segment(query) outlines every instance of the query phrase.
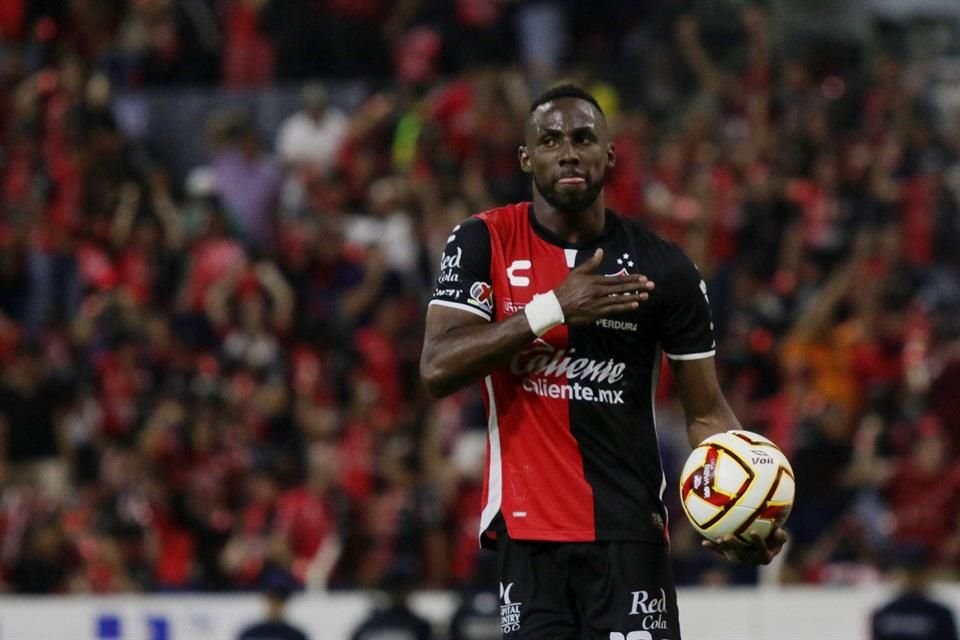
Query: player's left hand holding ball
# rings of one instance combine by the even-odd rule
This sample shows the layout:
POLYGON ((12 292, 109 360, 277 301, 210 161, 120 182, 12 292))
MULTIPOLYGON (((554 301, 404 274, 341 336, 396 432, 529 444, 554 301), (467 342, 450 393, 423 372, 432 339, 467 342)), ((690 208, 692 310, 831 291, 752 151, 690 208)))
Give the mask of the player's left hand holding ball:
POLYGON ((780 551, 787 540, 787 534, 782 528, 778 527, 765 539, 756 534, 752 534, 749 546, 733 536, 727 536, 716 541, 704 540, 702 546, 722 554, 728 559, 754 565, 768 565, 780 551))
POLYGON ((781 526, 790 514, 795 494, 795 481, 790 463, 777 445, 763 435, 742 429, 713 434, 702 441, 690 454, 681 473, 680 494, 683 509, 694 528, 706 538, 702 545, 723 555, 728 559, 754 565, 767 564, 780 552, 788 536, 781 526))

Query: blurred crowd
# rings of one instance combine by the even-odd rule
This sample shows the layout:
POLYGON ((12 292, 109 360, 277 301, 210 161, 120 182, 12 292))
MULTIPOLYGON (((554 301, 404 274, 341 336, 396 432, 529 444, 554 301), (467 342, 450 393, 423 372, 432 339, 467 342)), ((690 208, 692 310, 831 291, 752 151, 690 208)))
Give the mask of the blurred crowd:
MULTIPOLYGON (((960 119, 943 110, 931 70, 897 50, 811 40, 804 47, 780 48, 762 4, 728 2, 722 16, 694 2, 419 0, 111 0, 4 0, 0 9, 0 585, 9 592, 40 593, 255 589, 281 579, 312 589, 376 587, 400 573, 422 587, 459 587, 489 580, 489 560, 476 546, 486 436, 483 406, 474 388, 434 402, 421 389, 417 369, 424 311, 449 229, 474 212, 530 196, 515 157, 530 96, 560 77, 580 82, 597 95, 613 127, 618 160, 607 189, 607 205, 683 245, 708 279, 718 338, 718 363, 728 398, 743 425, 777 441, 793 462, 799 493, 788 526, 792 539, 775 579, 785 582, 852 584, 882 580, 893 559, 908 549, 925 548, 948 578, 960 573, 960 119), (250 113, 218 110, 206 122, 208 159, 177 185, 145 144, 126 137, 111 106, 114 91, 191 86, 268 91, 278 81, 302 86, 302 106, 276 131, 259 131, 250 113), (359 109, 344 112, 317 78, 368 78, 372 88, 359 109)), ((683 519, 673 491, 667 491, 679 584, 755 583, 756 572, 710 558, 683 519)), ((667 372, 658 390, 659 426, 668 478, 675 479, 689 448, 667 372)))

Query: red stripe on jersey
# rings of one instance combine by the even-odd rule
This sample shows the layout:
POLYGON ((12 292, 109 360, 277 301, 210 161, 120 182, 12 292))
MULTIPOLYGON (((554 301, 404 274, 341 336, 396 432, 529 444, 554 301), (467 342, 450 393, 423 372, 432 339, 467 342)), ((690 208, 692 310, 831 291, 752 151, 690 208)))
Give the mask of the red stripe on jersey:
MULTIPOLYGON (((482 528, 486 528, 498 508, 513 539, 564 541, 591 541, 596 539, 593 493, 584 473, 581 451, 570 429, 570 401, 578 391, 567 379, 563 358, 569 358, 567 326, 562 325, 553 329, 512 358, 509 363, 493 372, 484 388, 494 396, 485 398, 489 411, 496 411, 496 425, 490 423, 491 437, 488 446, 488 468, 484 486, 482 528)), ((559 287, 569 272, 563 248, 547 242, 538 236, 529 223, 527 205, 512 205, 478 215, 490 232, 491 258, 490 274, 495 306, 495 319, 499 321, 521 311, 533 296, 559 287)))

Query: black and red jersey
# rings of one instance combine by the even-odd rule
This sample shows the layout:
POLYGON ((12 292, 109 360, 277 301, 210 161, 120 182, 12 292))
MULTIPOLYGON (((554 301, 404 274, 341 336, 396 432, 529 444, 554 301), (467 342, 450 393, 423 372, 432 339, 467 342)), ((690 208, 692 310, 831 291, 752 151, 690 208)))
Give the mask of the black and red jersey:
POLYGON ((656 288, 638 310, 600 319, 588 326, 559 325, 534 341, 482 381, 489 419, 488 464, 484 485, 481 533, 506 529, 511 538, 543 541, 664 540, 665 513, 662 498, 665 481, 658 450, 653 401, 662 350, 671 359, 693 359, 713 356, 715 347, 706 287, 694 265, 676 245, 663 240, 638 223, 608 210, 602 234, 584 243, 566 243, 536 221, 531 203, 509 205, 476 215, 454 228, 444 251, 437 286, 430 304, 456 308, 496 322, 521 311, 534 295, 559 287, 573 267, 589 259, 598 247, 605 252, 598 274, 639 273, 655 281, 656 288))

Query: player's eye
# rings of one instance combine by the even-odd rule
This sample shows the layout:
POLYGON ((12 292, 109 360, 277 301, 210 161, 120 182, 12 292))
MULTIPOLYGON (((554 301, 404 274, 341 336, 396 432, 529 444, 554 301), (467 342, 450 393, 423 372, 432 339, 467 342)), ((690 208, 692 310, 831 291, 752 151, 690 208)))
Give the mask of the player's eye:
POLYGON ((557 143, 557 137, 552 135, 544 136, 540 139, 541 146, 550 147, 554 147, 557 143))

